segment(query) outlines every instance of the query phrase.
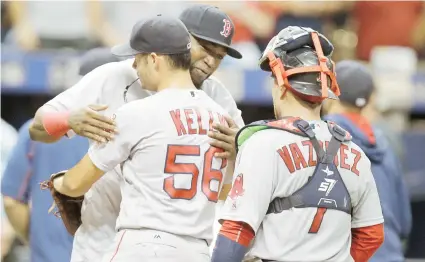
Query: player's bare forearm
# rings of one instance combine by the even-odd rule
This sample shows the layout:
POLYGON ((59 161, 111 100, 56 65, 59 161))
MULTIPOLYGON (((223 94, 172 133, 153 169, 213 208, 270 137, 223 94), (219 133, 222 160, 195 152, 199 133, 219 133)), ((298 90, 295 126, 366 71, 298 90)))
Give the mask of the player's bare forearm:
POLYGON ((15 239, 15 233, 12 227, 8 221, 7 218, 2 218, 1 239, 1 256, 0 261, 4 261, 3 260, 8 253, 9 253, 15 239))
POLYGON ((66 172, 64 176, 54 180, 54 186, 57 191, 65 195, 72 197, 78 197, 84 195, 98 179, 100 179, 105 172, 97 168, 93 163, 87 153, 84 158, 75 166, 66 172))
POLYGON ((229 192, 230 192, 232 185, 230 184, 224 184, 220 192, 219 196, 219 200, 224 201, 225 201, 227 197, 229 192))
POLYGON ((25 242, 28 242, 29 229, 29 225, 30 209, 28 205, 20 202, 12 198, 7 196, 3 196, 3 201, 6 215, 7 215, 10 224, 18 237, 25 242))
MULTIPOLYGON (((225 176, 224 181, 228 181, 226 180, 232 181, 232 179, 235 167, 235 161, 231 160, 228 160, 227 169, 226 167, 226 172, 225 176)), ((221 200, 225 201, 229 192, 230 192, 232 186, 230 182, 229 184, 225 184, 223 185, 219 195, 219 200, 221 200)))
POLYGON ((45 143, 53 143, 59 140, 61 138, 59 137, 54 137, 49 135, 45 129, 42 122, 43 115, 46 111, 51 110, 53 110, 45 107, 40 107, 42 108, 38 109, 36 113, 33 121, 29 128, 29 131, 30 137, 33 141, 37 141, 45 143))

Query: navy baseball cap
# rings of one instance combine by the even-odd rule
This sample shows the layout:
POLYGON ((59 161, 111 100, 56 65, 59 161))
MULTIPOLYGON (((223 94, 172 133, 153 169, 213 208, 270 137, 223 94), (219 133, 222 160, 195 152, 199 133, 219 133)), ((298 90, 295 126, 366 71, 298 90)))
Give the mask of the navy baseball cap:
POLYGON ((155 53, 165 55, 185 53, 190 51, 191 45, 190 35, 183 22, 176 18, 172 18, 159 15, 147 20, 140 21, 134 25, 129 42, 121 45, 115 46, 111 49, 112 53, 117 56, 129 57, 144 53, 155 53))
POLYGON ((185 25, 190 33, 197 38, 205 40, 227 48, 227 54, 232 57, 238 59, 242 58, 242 53, 231 47, 231 43, 235 30, 234 25, 231 19, 222 11, 216 7, 208 5, 197 4, 190 7, 183 11, 179 18, 185 25))
POLYGON ((104 64, 121 61, 117 57, 112 54, 110 48, 95 48, 88 51, 80 58, 80 62, 79 75, 83 76, 87 74, 96 68, 104 64))
POLYGON ((337 63, 335 71, 336 71, 336 77, 341 93, 339 97, 340 101, 344 102, 359 108, 366 106, 374 90, 374 85, 372 76, 367 67, 359 62, 350 60, 344 60, 337 63))

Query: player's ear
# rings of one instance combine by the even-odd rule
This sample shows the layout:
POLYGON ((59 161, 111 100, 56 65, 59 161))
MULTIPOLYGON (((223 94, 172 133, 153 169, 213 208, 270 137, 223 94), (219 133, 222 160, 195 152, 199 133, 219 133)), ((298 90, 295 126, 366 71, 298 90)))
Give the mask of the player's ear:
POLYGON ((137 69, 137 59, 135 56, 132 67, 135 69, 137 69))
POLYGON ((278 98, 282 99, 283 97, 284 88, 280 87, 277 81, 276 76, 275 78, 273 74, 272 73, 271 77, 273 81, 272 80, 273 84, 272 91, 273 96, 276 96, 274 97, 278 98))
POLYGON ((336 109, 337 109, 339 104, 340 104, 340 100, 326 99, 322 102, 322 106, 321 111, 323 115, 330 114, 336 109))
POLYGON ((321 116, 325 116, 325 115, 329 114, 329 113, 331 106, 329 99, 325 99, 322 103, 321 112, 321 116))
POLYGON ((159 56, 155 53, 150 53, 149 55, 149 59, 148 59, 151 64, 155 70, 156 71, 158 71, 159 67, 160 60, 159 62, 159 56))

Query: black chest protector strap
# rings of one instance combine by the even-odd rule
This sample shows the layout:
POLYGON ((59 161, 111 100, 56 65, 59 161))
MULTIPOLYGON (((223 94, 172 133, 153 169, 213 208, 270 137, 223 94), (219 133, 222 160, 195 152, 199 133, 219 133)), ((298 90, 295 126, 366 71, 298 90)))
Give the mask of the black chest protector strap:
POLYGON ((303 120, 299 120, 294 123, 299 129, 302 132, 309 138, 315 151, 318 158, 318 160, 324 159, 325 157, 325 152, 317 139, 315 134, 312 128, 309 123, 303 120))
POLYGON ((288 197, 280 198, 276 198, 270 203, 267 214, 274 213, 278 213, 293 208, 318 207, 330 208, 342 211, 351 214, 351 199, 347 189, 334 162, 336 156, 340 148, 342 142, 348 141, 352 138, 347 132, 338 126, 332 123, 328 123, 329 130, 332 136, 325 152, 317 139, 315 134, 309 123, 303 120, 299 120, 294 123, 304 135, 309 138, 316 153, 317 157, 317 164, 312 176, 310 176, 306 184, 288 197))

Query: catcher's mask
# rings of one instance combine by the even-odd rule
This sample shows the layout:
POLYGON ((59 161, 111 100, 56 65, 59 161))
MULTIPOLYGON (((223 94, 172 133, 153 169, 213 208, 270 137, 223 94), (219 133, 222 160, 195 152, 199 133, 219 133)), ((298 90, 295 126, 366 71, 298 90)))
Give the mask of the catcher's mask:
MULTIPOLYGON (((280 88, 286 88, 282 96, 289 90, 302 99, 314 103, 322 102, 325 98, 337 99, 340 94, 340 90, 336 81, 335 66, 334 62, 323 54, 321 40, 316 32, 310 32, 310 37, 303 46, 292 50, 283 50, 282 46, 287 42, 278 35, 272 38, 259 61, 260 68, 265 71, 271 71, 275 77, 280 88)), ((326 50, 327 54, 332 51, 326 50)))

